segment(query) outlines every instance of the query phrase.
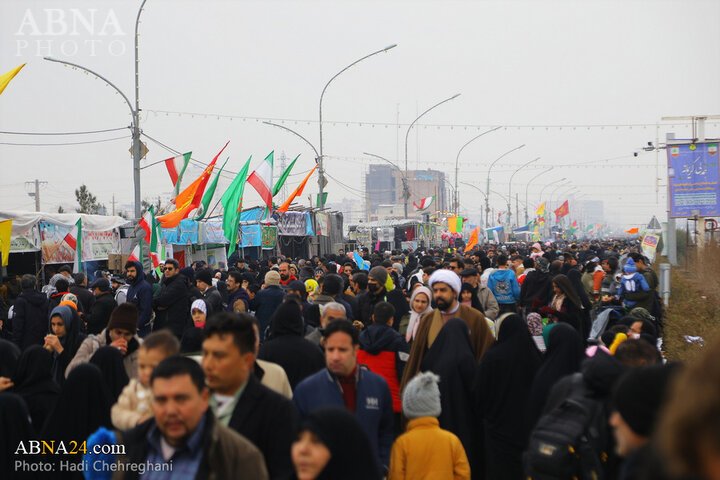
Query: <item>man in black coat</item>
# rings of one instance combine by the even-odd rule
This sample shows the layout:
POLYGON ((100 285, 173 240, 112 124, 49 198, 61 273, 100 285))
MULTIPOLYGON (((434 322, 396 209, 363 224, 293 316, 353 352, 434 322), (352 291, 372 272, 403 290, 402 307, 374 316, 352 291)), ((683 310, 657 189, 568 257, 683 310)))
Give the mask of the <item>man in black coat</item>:
POLYGON ((380 266, 372 268, 369 273, 367 292, 358 297, 359 306, 361 315, 359 320, 366 326, 372 324, 372 314, 375 306, 378 302, 385 301, 391 304, 397 313, 392 327, 397 331, 400 319, 406 312, 409 312, 409 304, 404 294, 397 288, 389 292, 385 289, 385 283, 388 275, 386 269, 380 266))
POLYGON ((206 381, 212 392, 210 405, 219 422, 230 427, 248 439, 263 453, 270 479, 287 479, 294 473, 290 453, 296 427, 296 413, 293 405, 288 399, 264 386, 253 374, 255 362, 255 333, 252 316, 245 313, 229 313, 223 312, 208 319, 204 331, 202 367, 206 376, 206 381))
POLYGON ((206 269, 196 271, 195 276, 195 280, 197 287, 200 291, 206 303, 210 308, 208 316, 212 314, 222 312, 224 309, 222 298, 217 288, 212 285, 212 276, 210 270, 206 269))
POLYGON ((162 282, 160 293, 153 300, 153 306, 156 311, 156 319, 154 325, 154 330, 158 330, 164 328, 169 328, 178 339, 181 339, 185 329, 191 325, 189 286, 187 277, 183 275, 179 275, 179 263, 174 259, 170 259, 165 262, 164 271, 164 278, 162 282))
POLYGON ((250 296, 243 286, 243 274, 236 270, 229 272, 226 283, 227 287, 227 305, 225 311, 232 312, 234 311, 235 303, 240 300, 245 304, 245 311, 249 311, 250 296))
POLYGON ((276 271, 272 270, 266 273, 265 278, 264 288, 258 292, 250 302, 250 310, 254 311, 259 323, 261 337, 259 341, 263 342, 266 329, 269 325, 270 319, 279 305, 282 303, 285 293, 280 286, 280 274, 276 271))
POLYGON ((44 345, 44 337, 48 330, 48 301, 47 296, 36 290, 37 284, 37 278, 33 275, 27 274, 22 277, 21 284, 22 292, 14 302, 14 316, 12 320, 13 341, 22 351, 33 344, 44 345))
POLYGON ((110 283, 106 278, 101 278, 92 283, 93 292, 95 299, 93 303, 89 314, 84 317, 86 325, 87 333, 97 335, 107 326, 111 315, 117 304, 111 291, 110 283))
POLYGON ((69 291, 76 296, 81 304, 82 310, 84 312, 90 312, 95 298, 88 288, 87 283, 87 278, 84 273, 77 273, 73 275, 75 282, 75 284, 70 286, 69 291))

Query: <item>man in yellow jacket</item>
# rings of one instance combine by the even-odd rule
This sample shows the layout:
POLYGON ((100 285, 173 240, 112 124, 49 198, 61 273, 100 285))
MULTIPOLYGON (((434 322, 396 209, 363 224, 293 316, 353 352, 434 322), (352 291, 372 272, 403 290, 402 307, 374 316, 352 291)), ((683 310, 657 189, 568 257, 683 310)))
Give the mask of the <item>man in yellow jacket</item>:
POLYGON ((392 448, 388 480, 407 480, 439 479, 470 480, 471 474, 469 463, 461 442, 454 434, 439 427, 438 417, 441 412, 440 392, 438 386, 439 377, 430 372, 419 374, 408 382, 403 394, 402 405, 405 416, 410 420, 407 426, 407 431, 396 440, 392 448))

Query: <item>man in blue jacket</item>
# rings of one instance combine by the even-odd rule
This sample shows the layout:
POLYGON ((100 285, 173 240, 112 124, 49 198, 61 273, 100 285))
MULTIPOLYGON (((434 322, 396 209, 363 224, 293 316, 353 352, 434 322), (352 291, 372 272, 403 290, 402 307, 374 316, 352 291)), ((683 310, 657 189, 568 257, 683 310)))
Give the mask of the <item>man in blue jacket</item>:
POLYGON ((499 307, 499 314, 510 312, 515 313, 517 310, 517 303, 520 297, 520 287, 515 272, 508 268, 508 257, 502 254, 497 257, 497 269, 488 277, 488 287, 495 296, 499 307))
POLYGON ((149 334, 151 330, 151 320, 153 312, 152 305, 153 297, 151 285, 146 281, 142 266, 138 261, 128 261, 125 265, 125 273, 129 286, 127 292, 126 301, 135 305, 138 310, 138 322, 137 333, 142 338, 149 334))
POLYGON ((390 451, 393 440, 393 411, 391 394, 387 383, 384 378, 358 365, 359 333, 348 320, 335 320, 328 324, 323 334, 325 339, 326 368, 307 378, 300 383, 295 390, 293 400, 301 418, 318 408, 328 406, 344 407, 354 414, 364 429, 372 445, 380 470, 386 473, 389 465, 390 451))

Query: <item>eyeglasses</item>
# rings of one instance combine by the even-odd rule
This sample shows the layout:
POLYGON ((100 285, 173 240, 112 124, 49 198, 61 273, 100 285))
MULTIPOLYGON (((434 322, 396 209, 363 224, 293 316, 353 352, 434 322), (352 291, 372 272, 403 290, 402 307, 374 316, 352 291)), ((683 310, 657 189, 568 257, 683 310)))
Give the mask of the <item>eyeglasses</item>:
POLYGON ((174 267, 167 267, 163 270, 166 271, 173 271, 174 269, 174 267))

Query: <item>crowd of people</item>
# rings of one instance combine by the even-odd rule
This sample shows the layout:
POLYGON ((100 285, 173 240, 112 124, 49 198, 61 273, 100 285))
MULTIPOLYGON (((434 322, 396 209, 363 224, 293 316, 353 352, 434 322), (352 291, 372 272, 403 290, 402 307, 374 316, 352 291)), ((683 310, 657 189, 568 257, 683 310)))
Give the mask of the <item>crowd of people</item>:
POLYGON ((203 261, 184 267, 169 258, 156 273, 131 260, 115 275, 101 275, 89 284, 87 276, 66 266, 46 273, 44 285, 32 273, 5 280, 0 288, 0 478, 104 478, 391 479, 536 479, 720 479, 720 342, 707 345, 692 365, 669 364, 662 356, 663 310, 656 273, 636 242, 607 240, 577 243, 483 245, 466 252, 444 249, 339 253, 305 259, 229 257, 229 269, 210 269, 203 261), (70 455, 41 455, 34 441, 45 449, 76 448, 70 455))

